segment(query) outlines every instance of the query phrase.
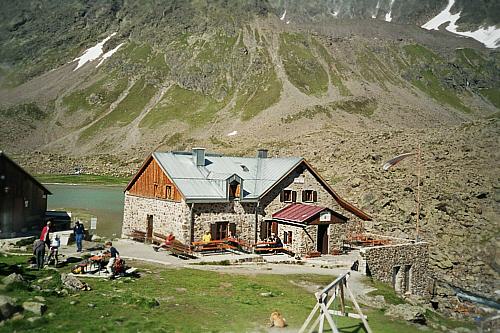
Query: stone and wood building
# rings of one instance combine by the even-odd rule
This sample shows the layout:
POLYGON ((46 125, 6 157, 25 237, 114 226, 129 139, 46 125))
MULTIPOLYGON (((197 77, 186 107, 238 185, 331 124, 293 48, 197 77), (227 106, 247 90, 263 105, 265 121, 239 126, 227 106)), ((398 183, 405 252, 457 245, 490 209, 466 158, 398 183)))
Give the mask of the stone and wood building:
POLYGON ((324 254, 333 253, 341 246, 348 233, 360 225, 359 221, 372 219, 369 215, 340 197, 333 189, 305 159, 296 157, 280 158, 267 158, 267 150, 259 150, 256 158, 242 157, 232 157, 205 153, 204 148, 195 148, 190 152, 156 152, 149 156, 125 189, 124 217, 122 232, 124 237, 136 231, 144 232, 149 239, 154 233, 165 234, 172 232, 178 240, 186 244, 200 240, 205 232, 210 231, 213 239, 225 239, 230 232, 248 243, 254 243, 264 239, 275 233, 292 252, 303 254, 314 250, 324 254))
POLYGON ((47 206, 47 196, 52 193, 27 172, 2 152, 0 150, 0 238, 10 238, 31 233, 40 231, 44 223, 47 206))

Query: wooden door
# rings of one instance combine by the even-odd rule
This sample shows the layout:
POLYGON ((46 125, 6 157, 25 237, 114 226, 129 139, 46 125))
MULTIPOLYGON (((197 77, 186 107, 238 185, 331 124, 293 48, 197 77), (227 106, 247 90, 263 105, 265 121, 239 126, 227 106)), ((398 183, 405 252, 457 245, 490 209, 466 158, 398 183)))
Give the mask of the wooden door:
POLYGON ((328 225, 318 225, 317 246, 317 251, 321 253, 322 254, 328 254, 329 252, 328 245, 328 225))
POLYGON ((152 242, 153 230, 153 215, 147 215, 147 219, 146 236, 146 241, 148 242, 152 242))

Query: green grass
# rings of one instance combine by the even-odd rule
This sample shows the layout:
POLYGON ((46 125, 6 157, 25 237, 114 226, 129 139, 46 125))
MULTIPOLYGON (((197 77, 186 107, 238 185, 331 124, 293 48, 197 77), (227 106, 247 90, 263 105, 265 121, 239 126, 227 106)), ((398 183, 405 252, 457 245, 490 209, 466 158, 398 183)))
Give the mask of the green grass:
POLYGON ((320 114, 325 114, 329 118, 333 118, 332 112, 339 109, 349 113, 358 114, 367 117, 371 116, 377 108, 377 103, 375 99, 365 98, 358 97, 360 98, 334 102, 324 105, 317 105, 305 109, 281 119, 282 123, 290 123, 304 118, 311 119, 320 114))
POLYGON ((162 99, 143 119, 139 125, 142 128, 149 128, 153 129, 157 128, 171 120, 177 120, 188 124, 194 127, 203 126, 210 122, 215 114, 223 106, 211 97, 198 92, 185 89, 175 85, 166 92, 162 99))
POLYGON ((329 69, 330 80, 334 86, 338 88, 341 96, 347 96, 351 95, 350 91, 344 84, 342 80, 345 76, 343 74, 347 71, 346 67, 342 64, 330 54, 323 44, 314 38, 312 38, 312 42, 323 59, 327 62, 329 69))
POLYGON ((387 61, 383 60, 380 60, 374 52, 364 46, 363 48, 357 51, 356 54, 357 64, 359 65, 360 71, 361 76, 366 80, 370 82, 379 83, 384 90, 388 90, 385 83, 389 82, 394 85, 400 85, 401 81, 390 66, 387 65, 387 61))
POLYGON ((303 34, 282 33, 280 36, 280 44, 279 53, 286 73, 291 83, 295 85, 299 90, 306 94, 319 96, 325 94, 328 89, 328 75, 322 65, 311 51, 314 46, 303 34))
POLYGON ((38 181, 42 183, 56 183, 79 184, 106 185, 126 185, 130 179, 123 177, 116 177, 104 175, 90 175, 86 174, 74 175, 43 174, 42 174, 34 176, 38 181))
POLYGON ((409 45, 404 45, 403 49, 407 57, 412 64, 422 63, 426 63, 441 62, 443 59, 430 50, 421 45, 417 44, 411 44, 409 45))
POLYGON ((480 73, 484 70, 484 66, 486 62, 486 59, 482 57, 479 53, 472 49, 466 48, 462 49, 456 49, 456 60, 460 65, 468 67, 473 69, 476 73, 480 73))
POLYGON ((37 104, 33 103, 27 103, 25 104, 21 104, 9 107, 4 109, 0 109, 0 112, 3 116, 15 118, 22 120, 40 120, 45 119, 47 115, 39 108, 37 104))
POLYGON ((490 102, 498 108, 500 108, 500 88, 488 88, 484 89, 480 89, 480 94, 487 98, 490 102))
MULTIPOLYGON (((128 262, 141 271, 141 278, 124 278, 115 280, 93 279, 84 280, 94 289, 88 292, 76 292, 66 296, 59 296, 53 292, 45 292, 19 286, 15 286, 4 291, 5 295, 17 298, 19 304, 40 294, 46 299, 47 311, 40 320, 32 324, 25 320, 6 322, 1 330, 7 332, 50 332, 65 331, 102 332, 115 331, 134 332, 138 331, 159 332, 267 332, 270 312, 277 310, 283 314, 292 330, 297 330, 313 308, 316 301, 312 293, 296 285, 305 283, 311 286, 325 286, 336 277, 325 275, 244 275, 188 269, 175 269, 136 262, 128 262), (271 293, 271 296, 261 296, 261 293, 271 293), (55 316, 50 317, 51 311, 55 316)), ((43 288, 57 289, 62 287, 57 273, 51 270, 29 271, 23 267, 26 256, 3 256, 0 265, 0 279, 14 271, 18 271, 34 284, 41 284, 38 279, 53 276, 48 282, 43 282, 43 288)), ((383 310, 374 310, 362 305, 363 313, 367 315, 372 332, 421 332, 417 326, 386 317, 383 310)), ((363 332, 360 320, 335 316, 335 323, 342 332, 363 332)), ((430 312, 429 317, 443 323, 448 327, 465 326, 430 312)), ((354 312, 352 304, 347 302, 347 311, 354 312)), ((63 267, 58 270, 66 273, 70 267, 63 267)), ((28 312, 25 317, 33 317, 28 312)), ((338 309, 337 301, 333 306, 338 309)))
POLYGON ((141 78, 133 85, 128 94, 116 107, 114 110, 83 131, 80 137, 80 140, 86 140, 95 136, 102 130, 111 127, 122 127, 127 125, 130 123, 142 112, 146 105, 151 99, 157 91, 156 87, 149 83, 143 78, 141 78))
POLYGON ((387 284, 376 280, 366 278, 365 282, 369 283, 373 288, 376 288, 376 290, 369 292, 368 295, 373 296, 380 295, 384 297, 386 303, 394 305, 403 304, 406 302, 402 299, 395 293, 393 288, 387 284))
POLYGON ((116 101, 120 94, 126 89, 128 81, 127 78, 123 77, 118 79, 113 79, 113 75, 109 74, 106 78, 101 79, 90 86, 84 89, 76 91, 68 95, 64 96, 62 102, 66 106, 68 116, 78 111, 85 113, 91 112, 91 116, 88 118, 88 122, 94 119, 109 107, 112 102, 116 101))
POLYGON ((422 72, 422 78, 418 80, 413 80, 412 84, 413 83, 417 88, 426 93, 437 101, 442 104, 447 104, 457 109, 467 113, 472 111, 466 106, 465 106, 455 93, 451 90, 443 87, 438 78, 433 72, 433 71, 429 69, 422 72))

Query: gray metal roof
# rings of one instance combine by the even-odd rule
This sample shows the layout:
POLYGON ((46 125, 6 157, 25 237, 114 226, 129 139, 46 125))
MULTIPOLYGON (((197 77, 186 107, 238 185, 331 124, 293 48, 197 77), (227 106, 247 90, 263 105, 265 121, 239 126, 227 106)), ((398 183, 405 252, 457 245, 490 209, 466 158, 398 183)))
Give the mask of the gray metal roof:
POLYGON ((205 159, 205 166, 196 167, 191 153, 181 152, 154 152, 153 157, 165 172, 177 186, 188 202, 204 201, 209 202, 227 200, 227 179, 235 174, 243 180, 243 201, 254 201, 277 183, 283 177, 304 160, 296 157, 286 158, 264 158, 234 157, 206 154, 205 159))

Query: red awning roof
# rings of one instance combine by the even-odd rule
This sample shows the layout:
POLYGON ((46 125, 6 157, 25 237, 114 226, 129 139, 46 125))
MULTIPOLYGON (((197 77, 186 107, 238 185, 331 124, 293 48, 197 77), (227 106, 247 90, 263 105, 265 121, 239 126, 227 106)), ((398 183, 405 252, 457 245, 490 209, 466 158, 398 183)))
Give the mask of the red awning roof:
POLYGON ((299 203, 293 203, 280 210, 272 215, 273 219, 277 219, 282 220, 304 223, 315 216, 322 211, 329 210, 328 208, 319 206, 303 204, 299 203))

